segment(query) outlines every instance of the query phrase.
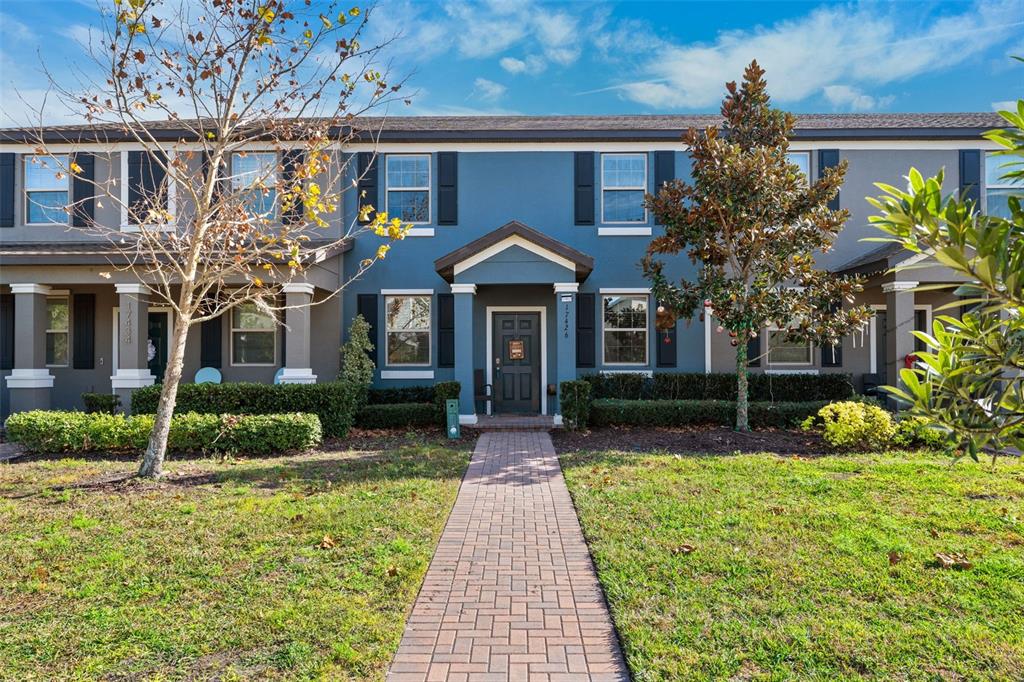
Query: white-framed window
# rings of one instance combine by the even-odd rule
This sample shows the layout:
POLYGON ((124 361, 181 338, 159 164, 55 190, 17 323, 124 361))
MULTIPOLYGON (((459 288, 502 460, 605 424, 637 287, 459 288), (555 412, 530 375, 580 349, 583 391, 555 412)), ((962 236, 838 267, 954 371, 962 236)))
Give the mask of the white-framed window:
POLYGON ((601 192, 602 222, 625 224, 646 222, 646 210, 644 206, 644 197, 647 190, 647 153, 603 153, 601 157, 601 192))
POLYGON ((1001 156, 990 152, 985 154, 985 205, 987 214, 1006 218, 1010 217, 1008 198, 1012 196, 1020 197, 1024 202, 1024 182, 1005 179, 1001 177, 1011 169, 1003 166, 1013 160, 1009 157, 1001 156))
POLYGON ((787 152, 787 161, 791 164, 798 166, 804 177, 804 184, 809 185, 811 175, 810 164, 810 152, 805 151, 787 152))
POLYGON ((431 295, 396 295, 385 297, 385 317, 386 323, 385 346, 385 356, 387 365, 401 365, 424 366, 431 364, 431 295))
POLYGON ((260 310, 255 303, 250 302, 241 304, 232 309, 231 322, 231 365, 270 366, 276 365, 277 322, 270 313, 260 310))
POLYGON ((45 362, 47 366, 61 367, 68 366, 70 350, 70 336, 69 297, 49 297, 46 302, 46 315, 45 362))
POLYGON ((603 365, 646 365, 648 361, 648 319, 649 297, 645 295, 631 295, 603 294, 602 305, 603 365))
POLYGON ((231 158, 231 177, 232 189, 238 194, 244 196, 246 211, 251 216, 262 219, 273 217, 276 207, 276 192, 278 165, 278 156, 276 152, 234 152, 231 158))
POLYGON ((385 209, 390 217, 398 217, 403 223, 420 224, 429 223, 431 214, 430 165, 431 158, 429 154, 388 154, 386 158, 386 202, 385 209))
POLYGON ((68 214, 65 209, 69 202, 70 179, 67 173, 68 163, 68 155, 24 155, 24 164, 25 225, 65 224, 68 222, 68 214))
POLYGON ((769 327, 766 333, 767 353, 767 360, 769 365, 778 366, 782 365, 797 366, 804 366, 813 364, 813 345, 809 342, 786 339, 789 331, 775 327, 769 327))

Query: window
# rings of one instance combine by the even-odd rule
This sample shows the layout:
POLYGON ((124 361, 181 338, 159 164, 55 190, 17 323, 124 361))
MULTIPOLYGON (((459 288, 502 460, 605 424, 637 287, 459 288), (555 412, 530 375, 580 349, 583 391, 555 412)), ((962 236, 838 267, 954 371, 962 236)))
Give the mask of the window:
POLYGON ((768 355, 768 363, 772 365, 812 365, 812 345, 808 342, 797 341, 786 339, 788 331, 775 328, 770 328, 767 333, 768 355))
POLYGON ((1011 160, 1005 156, 989 153, 985 155, 986 212, 990 215, 1006 218, 1010 217, 1008 198, 1012 196, 1020 197, 1024 202, 1024 183, 1018 180, 1003 179, 1001 176, 1012 169, 1002 166, 1011 160))
POLYGON ((247 153, 234 153, 232 157, 231 180, 233 190, 244 197, 247 213, 256 218, 271 218, 275 212, 278 157, 275 152, 249 152, 247 153))
POLYGON ((259 309, 255 303, 244 303, 232 309, 232 365, 274 365, 276 354, 276 321, 272 315, 259 309))
POLYGON ((385 296, 386 333, 386 359, 388 365, 430 365, 431 296, 385 296))
POLYGON ((607 295, 603 297, 603 356, 604 364, 627 364, 646 365, 647 359, 648 297, 644 296, 607 295))
POLYGON ((789 152, 787 155, 787 161, 791 164, 798 166, 804 177, 804 184, 808 186, 811 174, 810 169, 810 152, 789 152))
POLYGON ((47 320, 46 337, 46 366, 67 366, 69 362, 69 300, 65 297, 60 298, 48 298, 46 305, 47 320))
POLYGON ((44 156, 40 155, 26 155, 24 159, 24 176, 26 213, 25 218, 26 224, 66 224, 69 219, 65 209, 69 201, 69 179, 66 174, 68 163, 67 155, 44 156))
POLYGON ((387 155, 386 160, 386 180, 387 184, 386 201, 386 210, 390 217, 396 217, 407 223, 430 223, 430 155, 387 155))
POLYGON ((602 223, 642 223, 646 221, 646 212, 643 203, 647 187, 647 154, 602 154, 602 223))

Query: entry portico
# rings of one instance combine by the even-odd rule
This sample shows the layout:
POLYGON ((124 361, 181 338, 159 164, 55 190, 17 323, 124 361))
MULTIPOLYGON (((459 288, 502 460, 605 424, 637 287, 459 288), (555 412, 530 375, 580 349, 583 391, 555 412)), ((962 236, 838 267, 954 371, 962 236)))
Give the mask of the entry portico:
POLYGON ((487 409, 510 412, 536 412, 554 416, 559 423, 557 385, 576 376, 576 296, 580 285, 593 270, 593 258, 515 220, 434 261, 436 272, 450 284, 454 300, 455 329, 454 378, 461 383, 460 420, 462 424, 476 424, 475 379, 478 370, 483 370, 486 383, 493 387, 493 401, 487 409), (483 326, 486 332, 483 336, 473 332, 483 326), (476 318, 483 315, 483 325, 476 318))

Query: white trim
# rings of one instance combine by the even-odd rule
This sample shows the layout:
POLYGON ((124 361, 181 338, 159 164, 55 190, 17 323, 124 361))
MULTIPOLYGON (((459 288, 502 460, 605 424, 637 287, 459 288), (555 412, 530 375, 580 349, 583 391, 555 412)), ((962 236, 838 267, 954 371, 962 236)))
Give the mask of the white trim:
POLYGON ((711 312, 709 306, 702 309, 705 315, 704 324, 704 356, 705 374, 711 373, 712 361, 712 331, 711 312))
POLYGON ((17 294, 50 295, 52 290, 51 286, 32 283, 13 283, 9 285, 12 293, 17 294))
POLYGON ((895 281, 893 282, 888 282, 881 284, 882 293, 905 292, 915 288, 919 285, 919 281, 895 281))
POLYGON ((305 282, 287 282, 282 285, 281 290, 282 293, 287 294, 291 293, 313 295, 315 288, 313 284, 305 282))
POLYGON ((115 283, 115 294, 124 294, 145 295, 150 293, 150 288, 144 284, 138 283, 115 283))
POLYGON ((285 384, 315 384, 317 377, 311 368, 296 368, 282 367, 280 377, 280 383, 285 384))
POLYGON ((476 414, 459 414, 459 425, 474 425, 478 423, 478 418, 476 414))
MULTIPOLYGON (((385 195, 384 210, 391 217, 388 207, 388 195, 390 191, 401 192, 427 192, 427 219, 423 221, 401 221, 406 224, 417 225, 427 225, 432 223, 432 173, 433 155, 429 152, 424 153, 394 153, 384 155, 384 191, 385 195), (427 160, 427 181, 426 186, 404 187, 391 188, 388 182, 388 164, 392 158, 407 157, 420 157, 425 156, 427 160)), ((416 235, 419 236, 433 236, 433 229, 430 235, 416 235)))
POLYGON ((403 296, 426 295, 434 295, 434 289, 380 289, 380 295, 387 296, 403 296))
MULTIPOLYGON (((405 236, 408 237, 435 237, 435 229, 432 227, 414 227, 407 230, 405 236)), ((416 224, 415 222, 410 224, 416 224)))
POLYGON ((475 295, 477 292, 477 285, 473 283, 454 283, 450 285, 451 294, 466 294, 475 295))
POLYGON ((776 375, 799 374, 805 374, 816 375, 821 374, 817 368, 809 368, 807 369, 765 369, 764 374, 776 375))
POLYGON ((934 255, 934 249, 930 248, 919 253, 915 253, 908 257, 904 260, 897 263, 896 264, 893 269, 898 269, 914 265, 934 255))
POLYGON ((598 227, 598 236, 652 236, 652 227, 598 227))
POLYGON ((555 294, 564 293, 578 293, 580 284, 573 281, 573 283, 555 283, 553 286, 555 294))
POLYGON ((563 418, 561 414, 555 414, 552 419, 553 426, 560 427, 564 426, 563 418))
MULTIPOLYGON (((597 373, 603 375, 626 374, 635 374, 642 375, 646 377, 653 377, 653 370, 647 369, 602 369, 597 373)), ((617 364, 610 366, 618 366, 618 362, 617 364)))
POLYGON ((642 225, 648 221, 648 212, 642 198, 643 216, 641 220, 617 221, 609 221, 605 219, 605 208, 604 195, 605 191, 641 191, 645 197, 648 192, 648 185, 649 163, 648 152, 602 152, 599 159, 601 167, 599 192, 600 190, 601 223, 608 225, 642 225), (644 178, 641 186, 605 187, 605 172, 604 161, 605 157, 613 157, 616 156, 642 156, 644 164, 644 178))
POLYGON ((453 268, 453 274, 457 275, 513 246, 518 246, 556 264, 575 272, 575 263, 564 257, 518 235, 512 235, 455 264, 453 268))
POLYGON ((153 385, 155 384, 156 377, 147 369, 123 369, 117 368, 114 375, 111 376, 111 385, 112 389, 133 389, 153 385))
POLYGON ((9 389, 34 388, 52 388, 54 383, 54 376, 49 373, 48 369, 42 368, 16 368, 11 370, 11 374, 6 377, 7 385, 9 389))
MULTIPOLYGON (((55 329, 47 327, 44 333, 44 356, 45 354, 45 343, 49 334, 62 334, 66 336, 67 340, 67 355, 66 362, 60 363, 54 363, 46 362, 45 367, 69 367, 71 363, 73 349, 71 331, 71 323, 73 312, 71 306, 71 302, 69 293, 55 294, 52 289, 46 300, 47 306, 51 300, 63 301, 67 309, 67 327, 64 329, 55 329)), ((49 315, 47 310, 47 323, 49 320, 49 315)))
MULTIPOLYGON (((491 357, 493 350, 493 313, 514 312, 540 313, 540 334, 541 344, 540 369, 541 373, 540 380, 541 415, 547 415, 547 337, 546 314, 547 310, 545 306, 487 306, 485 310, 486 320, 486 383, 493 386, 493 361, 491 357)), ((493 401, 488 401, 488 414, 490 414, 493 407, 493 401)))
MULTIPOLYGON (((276 316, 270 315, 274 323, 273 329, 238 328, 234 327, 234 315, 236 311, 240 313, 243 306, 251 302, 244 302, 232 308, 228 313, 229 319, 229 366, 234 367, 276 367, 280 366, 277 360, 279 325, 276 316), (272 334, 273 342, 272 362, 266 363, 257 363, 235 362, 234 355, 234 336, 236 332, 263 334, 272 334)), ((257 307, 257 312, 261 312, 257 307)))
POLYGON ((627 288, 619 287, 617 288, 600 288, 598 293, 603 294, 643 295, 644 294, 649 295, 651 292, 650 288, 644 287, 627 288))
MULTIPOLYGON (((601 305, 599 309, 601 318, 600 327, 601 353, 601 367, 607 367, 638 368, 650 366, 651 354, 650 344, 652 338, 651 329, 652 328, 650 290, 641 288, 632 290, 628 289, 600 289, 601 305), (644 331, 645 335, 644 354, 644 362, 607 362, 605 352, 605 339, 606 329, 604 317, 604 297, 616 295, 627 297, 646 297, 646 318, 644 331)), ((614 328, 610 331, 639 331, 639 328, 614 328)), ((622 369, 618 371, 631 372, 635 370, 638 374, 640 370, 622 369)))
POLYGON ((60 222, 29 222, 28 218, 29 212, 29 192, 66 192, 68 202, 64 208, 69 207, 72 201, 72 181, 73 175, 70 171, 71 156, 69 152, 60 154, 22 154, 21 173, 21 192, 23 200, 22 214, 23 226, 27 227, 54 226, 68 227, 70 220, 70 213, 65 213, 65 220, 60 222), (54 165, 52 169, 57 173, 64 173, 66 186, 64 189, 51 188, 47 189, 28 189, 26 168, 31 158, 39 158, 54 159, 54 165), (65 169, 61 168, 55 160, 56 155, 65 157, 65 169))
MULTIPOLYGON (((815 344, 809 340, 805 345, 808 352, 808 360, 805 362, 776 362, 771 360, 772 345, 770 341, 771 332, 788 331, 788 328, 779 327, 776 325, 772 324, 761 329, 760 332, 763 336, 765 347, 765 351, 763 355, 765 362, 765 372, 774 367, 780 367, 784 368, 789 367, 813 367, 815 355, 815 344)), ((779 370, 783 372, 793 372, 799 370, 779 370)))
POLYGON ((394 379, 434 379, 434 370, 381 370, 380 377, 383 380, 394 379))
MULTIPOLYGON (((403 291, 401 290, 381 290, 385 297, 384 304, 384 366, 391 367, 432 367, 434 330, 433 319, 434 312, 433 305, 433 290, 404 290, 408 291, 417 291, 421 293, 383 293, 387 291, 403 291), (426 328, 398 330, 394 330, 394 333, 407 332, 421 332, 426 331, 428 335, 428 348, 427 361, 422 363, 392 363, 388 360, 389 354, 389 337, 392 332, 388 326, 387 312, 388 308, 387 301, 388 296, 403 298, 427 298, 429 307, 428 318, 428 324, 426 328)), ((430 377, 422 376, 409 378, 433 378, 432 371, 430 377)), ((382 378, 386 378, 383 371, 382 378)))

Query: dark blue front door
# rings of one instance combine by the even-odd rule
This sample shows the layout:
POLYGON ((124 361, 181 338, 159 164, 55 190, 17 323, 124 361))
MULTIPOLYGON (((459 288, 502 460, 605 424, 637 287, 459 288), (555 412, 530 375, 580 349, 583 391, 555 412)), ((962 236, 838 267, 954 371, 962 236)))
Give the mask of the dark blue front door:
POLYGON ((494 376, 495 409, 496 413, 540 413, 540 342, 539 313, 495 313, 493 323, 494 328, 492 357, 494 376))

